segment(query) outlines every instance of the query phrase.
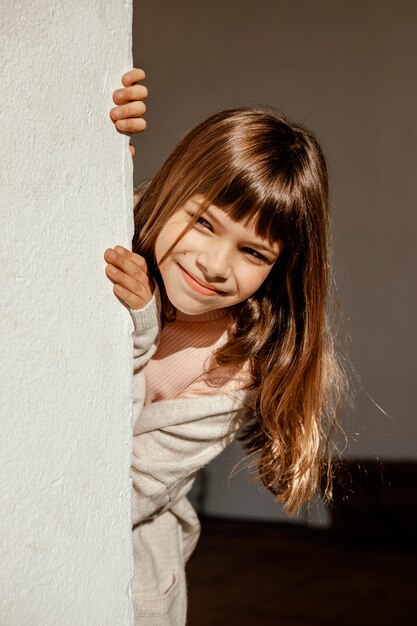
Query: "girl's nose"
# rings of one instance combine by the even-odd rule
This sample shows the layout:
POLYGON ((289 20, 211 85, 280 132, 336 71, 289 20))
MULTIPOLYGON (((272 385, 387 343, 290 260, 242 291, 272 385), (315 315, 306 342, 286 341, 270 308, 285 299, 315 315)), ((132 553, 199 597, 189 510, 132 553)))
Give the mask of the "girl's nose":
POLYGON ((227 247, 228 246, 208 246, 207 248, 199 253, 196 260, 204 274, 206 279, 211 281, 218 280, 225 280, 230 276, 232 268, 231 265, 231 254, 227 247))

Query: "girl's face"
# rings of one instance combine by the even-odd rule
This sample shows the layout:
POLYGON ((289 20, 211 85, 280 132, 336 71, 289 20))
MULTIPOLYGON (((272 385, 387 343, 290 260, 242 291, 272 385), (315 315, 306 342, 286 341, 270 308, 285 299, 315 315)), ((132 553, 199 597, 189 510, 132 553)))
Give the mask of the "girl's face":
POLYGON ((175 212, 162 229, 155 243, 155 255, 168 298, 174 307, 185 314, 196 315, 216 309, 232 306, 245 300, 257 290, 269 274, 283 247, 283 242, 271 243, 256 234, 253 225, 233 221, 223 210, 212 204, 189 230, 185 233, 167 256, 163 258, 167 252, 198 212, 203 199, 202 195, 195 195, 185 205, 175 212))

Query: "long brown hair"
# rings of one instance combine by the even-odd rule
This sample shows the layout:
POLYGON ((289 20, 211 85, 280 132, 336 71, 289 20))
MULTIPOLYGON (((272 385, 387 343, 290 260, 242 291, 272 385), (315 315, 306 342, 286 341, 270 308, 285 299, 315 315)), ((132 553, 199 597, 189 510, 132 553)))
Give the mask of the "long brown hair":
MULTIPOLYGON (((273 241, 285 241, 284 249, 267 278, 254 295, 231 309, 234 322, 229 339, 213 356, 218 367, 238 366, 249 361, 255 389, 251 411, 252 417, 239 437, 249 451, 257 456, 259 475, 264 485, 292 512, 313 496, 324 474, 326 496, 331 494, 331 465, 325 462, 329 454, 329 436, 336 422, 336 408, 341 396, 344 378, 336 358, 326 312, 330 281, 328 239, 328 181, 325 160, 318 142, 310 131, 279 114, 263 109, 241 108, 228 110, 213 115, 189 132, 177 146, 151 182, 139 192, 135 210, 135 234, 132 249, 144 256, 164 295, 164 291, 154 257, 155 242, 160 231, 171 215, 195 194, 201 194, 207 202, 223 209, 236 221, 254 221, 257 234, 273 241)), ((169 307, 165 297, 164 309, 167 316, 169 307)))

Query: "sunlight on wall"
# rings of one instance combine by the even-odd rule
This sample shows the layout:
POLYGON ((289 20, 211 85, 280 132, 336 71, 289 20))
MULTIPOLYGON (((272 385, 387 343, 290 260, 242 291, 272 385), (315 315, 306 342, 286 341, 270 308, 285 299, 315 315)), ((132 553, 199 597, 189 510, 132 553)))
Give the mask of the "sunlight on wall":
POLYGON ((10 3, 3 6, 0 33, 2 104, 0 115, 1 137, 1 221, 2 277, 1 332, 1 457, 0 492, 1 526, 0 623, 9 626, 130 624, 132 618, 129 593, 131 571, 129 466, 131 433, 130 391, 131 379, 131 317, 115 299, 104 273, 103 249, 112 244, 129 245, 132 233, 131 207, 132 169, 127 137, 116 134, 108 117, 112 92, 119 84, 121 74, 131 67, 131 0, 59 3, 34 0, 30 3, 10 3))

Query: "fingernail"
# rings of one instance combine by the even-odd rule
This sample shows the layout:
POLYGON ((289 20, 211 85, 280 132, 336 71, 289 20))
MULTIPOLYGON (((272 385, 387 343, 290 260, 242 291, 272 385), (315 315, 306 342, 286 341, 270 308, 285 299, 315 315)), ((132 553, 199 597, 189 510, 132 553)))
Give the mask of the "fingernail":
POLYGON ((115 95, 118 98, 122 98, 123 96, 123 91, 121 88, 120 90, 116 90, 115 95))
POLYGON ((118 119, 122 117, 122 113, 121 109, 117 108, 115 109, 113 109, 112 112, 113 117, 118 119))
POLYGON ((124 253, 124 248, 123 248, 120 246, 116 246, 115 249, 119 254, 123 255, 124 253))
POLYGON ((115 259, 116 258, 116 254, 112 251, 108 251, 107 253, 107 257, 111 259, 115 259))

